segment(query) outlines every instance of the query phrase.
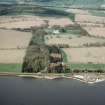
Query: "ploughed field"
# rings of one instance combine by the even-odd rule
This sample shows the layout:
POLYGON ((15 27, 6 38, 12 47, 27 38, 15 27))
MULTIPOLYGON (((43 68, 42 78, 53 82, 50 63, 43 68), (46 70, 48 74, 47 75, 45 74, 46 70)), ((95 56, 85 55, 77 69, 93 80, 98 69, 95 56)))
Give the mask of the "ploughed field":
POLYGON ((34 16, 24 15, 26 16, 19 15, 15 15, 17 16, 0 16, 0 28, 14 29, 15 28, 22 28, 20 29, 29 28, 35 26, 40 26, 45 25, 45 20, 48 20, 49 24, 50 27, 56 25, 65 26, 66 25, 73 24, 73 23, 69 18, 65 17, 58 17, 60 18, 56 17, 48 17, 34 16))
POLYGON ((32 36, 30 32, 23 32, 12 30, 8 30, 0 29, 0 49, 11 49, 15 48, 13 49, 26 48, 28 46, 30 39, 32 36))
POLYGON ((95 37, 90 38, 89 36, 82 36, 70 34, 64 34, 66 35, 60 34, 58 35, 46 35, 45 40, 46 44, 49 45, 68 45, 68 47, 87 47, 93 45, 94 46, 99 45, 103 45, 104 47, 105 43, 105 39, 101 38, 93 38, 95 37))
POLYGON ((85 30, 90 34, 90 36, 96 37, 100 37, 105 38, 105 16, 103 17, 99 16, 95 16, 90 14, 86 15, 88 14, 84 15, 85 14, 80 15, 82 14, 77 14, 75 18, 75 21, 85 30))
POLYGON ((84 64, 88 63, 101 64, 105 64, 105 55, 104 57, 105 53, 105 47, 91 47, 87 48, 68 48, 70 49, 66 48, 62 50, 64 50, 68 57, 68 62, 73 63, 86 63, 84 64))
POLYGON ((21 71, 21 67, 23 62, 23 59, 26 53, 26 50, 29 44, 30 40, 32 36, 32 34, 28 32, 22 32, 11 30, 6 30, 0 29, 0 71, 5 72, 5 71, 9 71, 13 72, 15 71, 19 72, 21 71))

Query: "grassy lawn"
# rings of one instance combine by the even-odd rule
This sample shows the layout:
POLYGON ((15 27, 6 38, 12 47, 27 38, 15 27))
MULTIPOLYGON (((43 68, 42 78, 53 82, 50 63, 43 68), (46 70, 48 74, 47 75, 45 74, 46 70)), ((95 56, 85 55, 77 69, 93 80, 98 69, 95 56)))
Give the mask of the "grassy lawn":
POLYGON ((81 64, 77 63, 79 64, 70 64, 70 68, 72 71, 75 70, 94 70, 92 71, 97 70, 105 70, 105 64, 85 64, 79 63, 81 64))
POLYGON ((18 72, 16 73, 21 72, 22 64, 0 64, 0 72, 18 72))

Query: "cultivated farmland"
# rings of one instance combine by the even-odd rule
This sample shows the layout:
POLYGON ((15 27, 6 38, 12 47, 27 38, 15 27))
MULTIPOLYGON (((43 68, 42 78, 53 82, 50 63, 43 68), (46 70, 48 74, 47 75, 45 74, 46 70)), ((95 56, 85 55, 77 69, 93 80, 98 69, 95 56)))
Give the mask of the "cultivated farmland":
POLYGON ((25 55, 26 50, 22 49, 24 50, 15 49, 17 50, 0 50, 0 63, 3 64, 22 64, 23 63, 23 59, 25 55))
POLYGON ((75 17, 75 21, 78 22, 88 22, 97 23, 101 23, 105 22, 105 18, 103 17, 98 16, 94 16, 90 14, 85 15, 83 14, 84 15, 80 14, 76 14, 75 17))
POLYGON ((6 30, 0 29, 0 71, 6 72, 4 71, 12 71, 10 72, 18 71, 16 72, 20 71, 22 63, 23 63, 23 59, 26 53, 26 50, 29 44, 30 40, 32 36, 31 33, 27 32, 22 32, 10 30, 6 30), (5 68, 6 65, 9 68, 5 68))
POLYGON ((90 34, 90 36, 97 37, 104 37, 105 39, 105 17, 96 16, 88 15, 81 15, 77 14, 75 20, 80 26, 90 34))
POLYGON ((104 21, 105 23, 105 19, 104 17, 94 16, 91 15, 88 10, 75 10, 71 9, 72 13, 77 14, 75 15, 75 19, 73 22, 70 18, 68 14, 67 16, 69 17, 52 17, 46 16, 46 17, 30 15, 31 16, 25 15, 18 15, 4 16, 0 16, 0 65, 0 69, 4 70, 5 65, 8 65, 10 71, 10 67, 15 67, 20 68, 23 62, 22 72, 39 72, 43 70, 43 69, 47 70, 52 71, 56 69, 55 66, 58 66, 58 71, 62 69, 59 67, 64 67, 65 71, 67 69, 68 65, 70 66, 69 71, 71 70, 71 67, 79 70, 91 70, 92 68, 101 70, 105 69, 105 56, 104 58, 105 50, 105 39, 102 37, 105 37, 105 26, 104 21), (33 36, 32 37, 31 32, 23 32, 23 30, 26 31, 32 31, 33 36), (50 52, 50 50, 53 51, 54 49, 54 52, 50 52), (16 31, 16 30, 20 30, 21 31, 16 31))
POLYGON ((88 64, 86 63, 100 64, 105 64, 105 55, 104 57, 105 53, 105 47, 93 47, 91 48, 68 48, 70 49, 66 48, 68 49, 65 48, 64 50, 68 58, 68 62, 71 63, 83 63, 88 64))
POLYGON ((22 60, 25 54, 26 50, 26 49, 28 46, 30 40, 32 36, 31 33, 23 32, 14 31, 10 30, 2 30, 1 28, 0 33, 0 63, 22 63, 22 60))
POLYGON ((100 37, 105 38, 105 27, 83 27, 91 36, 96 37, 100 37))
POLYGON ((105 44, 105 40, 101 38, 97 38, 91 37, 93 38, 86 36, 81 36, 81 37, 78 35, 71 35, 69 34, 65 35, 59 34, 61 35, 46 35, 45 40, 47 45, 68 45, 70 47, 85 47, 87 45, 94 45, 95 47, 95 44, 102 45, 104 45, 105 44))
POLYGON ((0 29, 0 49, 5 49, 16 48, 14 49, 18 48, 16 49, 21 48, 26 48, 27 47, 32 36, 30 32, 22 32, 11 30, 6 30, 0 29))
POLYGON ((50 27, 56 25, 64 26, 69 25, 71 24, 72 26, 73 22, 71 20, 65 17, 58 18, 56 17, 48 17, 34 16, 29 16, 25 15, 27 16, 23 16, 19 15, 21 16, 17 15, 19 16, 0 16, 0 28, 7 28, 8 29, 19 28, 23 29, 28 28, 35 26, 40 26, 45 24, 45 20, 48 20, 49 21, 49 25, 50 27))

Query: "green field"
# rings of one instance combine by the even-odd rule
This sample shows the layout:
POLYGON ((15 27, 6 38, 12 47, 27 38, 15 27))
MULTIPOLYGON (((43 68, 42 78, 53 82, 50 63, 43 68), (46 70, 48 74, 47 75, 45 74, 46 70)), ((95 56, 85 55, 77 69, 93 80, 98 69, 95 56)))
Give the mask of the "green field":
POLYGON ((68 62, 68 59, 66 53, 62 50, 64 49, 61 49, 63 57, 63 61, 66 65, 67 63, 68 69, 71 69, 68 71, 72 72, 73 71, 78 71, 76 70, 81 71, 94 71, 92 72, 97 71, 104 71, 105 73, 105 64, 100 64, 88 63, 84 64, 86 63, 72 63, 68 62))
POLYGON ((90 10, 88 11, 94 16, 96 16, 105 17, 105 12, 103 11, 90 10))
POLYGON ((22 64, 0 64, 0 72, 18 72, 16 73, 21 72, 22 64))
POLYGON ((84 70, 90 71, 89 70, 93 71, 100 70, 105 70, 105 64, 87 64, 89 63, 85 64, 80 63, 76 64, 69 64, 70 68, 72 71, 77 70, 81 70, 79 71, 84 70))
POLYGON ((63 58, 63 62, 66 63, 68 62, 67 56, 65 52, 64 52, 62 48, 61 50, 63 58))

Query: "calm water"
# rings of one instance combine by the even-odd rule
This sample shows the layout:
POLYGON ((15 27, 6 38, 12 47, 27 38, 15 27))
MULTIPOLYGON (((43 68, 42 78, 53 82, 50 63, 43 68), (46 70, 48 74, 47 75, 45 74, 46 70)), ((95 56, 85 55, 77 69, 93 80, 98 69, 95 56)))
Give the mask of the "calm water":
POLYGON ((10 77, 0 77, 0 105, 105 105, 105 82, 96 84, 94 85, 90 85, 79 82, 80 81, 61 79, 63 80, 39 80, 26 78, 10 77))

